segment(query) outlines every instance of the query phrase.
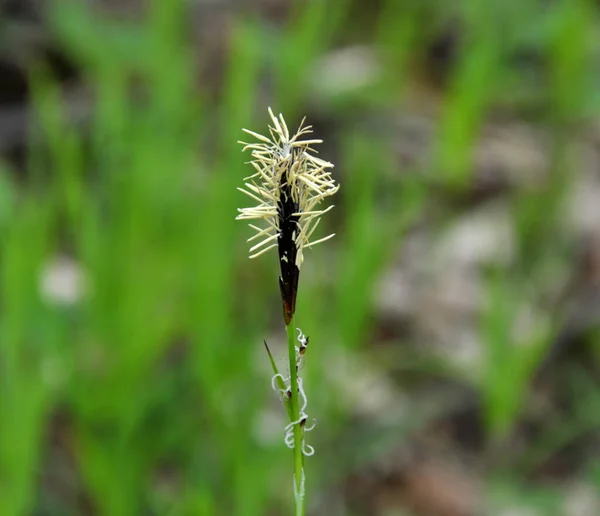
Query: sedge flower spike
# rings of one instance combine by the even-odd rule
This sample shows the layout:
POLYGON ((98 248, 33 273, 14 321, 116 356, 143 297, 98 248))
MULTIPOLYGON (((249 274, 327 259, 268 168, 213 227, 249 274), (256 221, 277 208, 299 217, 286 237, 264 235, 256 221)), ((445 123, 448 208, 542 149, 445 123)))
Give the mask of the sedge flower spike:
POLYGON ((304 118, 295 134, 291 136, 283 116, 276 117, 269 107, 269 114, 273 125, 268 126, 270 138, 244 128, 244 131, 259 141, 255 143, 238 142, 244 145, 243 150, 251 149, 251 163, 256 173, 245 178, 245 188, 238 189, 257 202, 257 206, 239 209, 238 220, 263 220, 263 227, 249 224, 256 233, 247 241, 259 241, 250 248, 250 258, 255 258, 273 248, 278 247, 281 274, 279 280, 284 309, 284 323, 289 324, 295 311, 295 304, 300 269, 303 262, 303 250, 330 239, 334 234, 315 240, 310 240, 323 215, 334 206, 323 209, 319 206, 324 199, 336 193, 339 189, 329 171, 334 165, 317 157, 312 145, 323 142, 318 139, 302 139, 312 133, 312 126, 304 126, 304 118))

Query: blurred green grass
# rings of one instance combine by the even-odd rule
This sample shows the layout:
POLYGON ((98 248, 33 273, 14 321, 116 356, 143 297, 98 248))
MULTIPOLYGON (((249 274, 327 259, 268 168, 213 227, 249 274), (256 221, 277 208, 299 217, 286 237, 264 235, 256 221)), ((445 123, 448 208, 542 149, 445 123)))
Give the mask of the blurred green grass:
MULTIPOLYGON (((203 515, 288 513, 291 500, 291 457, 281 442, 261 435, 280 431, 266 426, 272 405, 267 362, 260 343, 279 316, 274 259, 246 260, 246 228, 233 220, 244 198, 236 191, 247 171, 238 143, 242 127, 257 129, 267 123, 262 88, 265 71, 272 75, 274 107, 294 124, 318 99, 310 98, 314 61, 348 36, 344 31, 363 6, 348 0, 297 2, 286 30, 273 30, 257 15, 240 12, 229 27, 225 70, 216 100, 197 86, 196 66, 203 49, 192 47, 184 31, 187 2, 155 0, 142 23, 111 20, 80 2, 54 2, 47 15, 64 52, 80 67, 94 100, 90 123, 81 128, 67 119, 58 86, 42 62, 30 72, 39 129, 31 134, 27 189, 3 179, 0 188, 1 263, 0 366, 0 515, 61 515, 94 513, 113 516, 141 514, 203 515), (85 295, 79 304, 64 306, 49 303, 40 292, 40 274, 55 256, 70 255, 85 273, 85 295), (57 434, 65 457, 52 457, 48 443, 57 434), (65 478, 44 479, 45 470, 64 472, 65 478)), ((590 55, 597 14, 590 2, 561 0, 541 16, 538 2, 460 2, 451 8, 442 2, 386 2, 370 36, 384 64, 380 83, 331 101, 329 116, 345 120, 338 142, 336 168, 341 185, 335 242, 309 253, 300 287, 298 320, 312 340, 306 370, 309 397, 320 422, 315 434, 317 455, 308 462, 309 497, 341 481, 348 470, 369 457, 336 460, 338 440, 351 415, 330 389, 331 349, 340 348, 368 362, 374 285, 397 251, 404 233, 427 207, 433 187, 462 192, 473 174, 472 147, 492 107, 510 102, 527 107, 529 86, 510 66, 511 52, 525 40, 548 62, 543 91, 533 93, 556 130, 556 169, 544 190, 515 194, 513 220, 519 236, 519 270, 489 274, 489 301, 481 326, 486 347, 485 368, 468 380, 482 396, 490 441, 505 437, 517 417, 538 357, 549 343, 552 328, 539 329, 534 348, 513 343, 507 330, 523 293, 518 285, 543 281, 541 263, 555 258, 554 223, 548 215, 560 203, 569 179, 561 154, 566 146, 563 125, 580 121, 598 101, 590 55), (412 79, 411 60, 438 25, 450 19, 459 19, 468 47, 450 78, 432 168, 426 176, 394 182, 395 165, 387 141, 351 121, 355 112, 375 106, 401 107, 408 97, 412 79)), ((451 214, 442 206, 437 221, 441 228, 451 214)))

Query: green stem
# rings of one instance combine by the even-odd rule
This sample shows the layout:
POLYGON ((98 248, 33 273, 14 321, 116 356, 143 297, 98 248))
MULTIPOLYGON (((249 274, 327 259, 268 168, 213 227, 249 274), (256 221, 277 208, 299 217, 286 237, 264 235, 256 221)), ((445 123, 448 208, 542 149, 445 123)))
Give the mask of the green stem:
MULTIPOLYGON (((294 446, 293 450, 294 458, 294 483, 295 505, 295 516, 304 516, 305 512, 304 460, 302 449, 303 429, 299 423, 293 426, 294 436, 294 446)), ((292 317, 291 321, 286 327, 288 338, 289 364, 290 370, 291 405, 292 421, 298 421, 300 417, 299 408, 298 379, 298 372, 296 366, 295 335, 295 317, 292 317)))

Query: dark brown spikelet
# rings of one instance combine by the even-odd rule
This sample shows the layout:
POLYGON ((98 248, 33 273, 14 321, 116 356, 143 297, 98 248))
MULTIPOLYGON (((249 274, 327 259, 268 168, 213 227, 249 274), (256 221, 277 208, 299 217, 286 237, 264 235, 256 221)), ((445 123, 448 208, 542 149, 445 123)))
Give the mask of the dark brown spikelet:
POLYGON ((313 235, 323 215, 333 207, 322 208, 321 203, 338 191, 339 187, 330 174, 332 164, 317 157, 312 145, 321 143, 320 139, 302 139, 313 131, 310 126, 304 126, 302 121, 296 133, 291 136, 282 114, 277 118, 269 108, 269 114, 273 125, 269 127, 269 137, 244 129, 245 132, 257 139, 257 143, 243 143, 244 150, 251 149, 254 173, 246 178, 245 188, 238 188, 259 205, 240 209, 237 219, 263 221, 263 227, 249 224, 256 233, 247 241, 258 241, 250 249, 250 258, 255 258, 277 246, 279 255, 280 271, 279 283, 283 306, 284 321, 288 326, 294 316, 300 269, 304 258, 303 250, 329 240, 334 234, 315 240, 313 235))
POLYGON ((277 204, 279 223, 278 248, 280 267, 279 285, 283 304, 283 313, 285 324, 289 324, 295 312, 295 308, 299 277, 299 270, 296 264, 297 252, 296 238, 298 229, 298 223, 300 218, 297 214, 299 210, 298 204, 292 200, 291 186, 288 181, 288 174, 287 170, 281 175, 280 186, 280 197, 277 204))

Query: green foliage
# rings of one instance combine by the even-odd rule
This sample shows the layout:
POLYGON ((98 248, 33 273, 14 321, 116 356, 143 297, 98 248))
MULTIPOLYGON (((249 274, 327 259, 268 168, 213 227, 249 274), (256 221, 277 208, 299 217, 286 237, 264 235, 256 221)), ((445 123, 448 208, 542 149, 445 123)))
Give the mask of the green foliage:
MULTIPOLYGON (((54 2, 47 12, 62 49, 83 71, 89 111, 85 124, 75 124, 66 116, 64 98, 43 63, 30 72, 38 129, 32 132, 26 189, 13 183, 6 165, 0 165, 0 515, 75 515, 89 504, 98 515, 117 516, 141 514, 260 515, 275 507, 290 509, 292 486, 287 480, 291 458, 278 433, 272 441, 264 427, 274 395, 269 386, 270 371, 261 344, 271 320, 280 320, 274 256, 251 262, 246 259, 244 226, 233 220, 243 200, 236 188, 248 171, 238 144, 242 127, 252 127, 264 71, 274 76, 274 110, 284 112, 293 127, 311 101, 306 92, 313 64, 339 41, 352 12, 363 5, 348 0, 297 2, 284 31, 270 34, 257 16, 239 15, 229 27, 224 77, 216 95, 197 83, 196 65, 206 57, 189 43, 184 27, 187 2, 154 0, 143 22, 109 20, 84 2, 54 2), (84 271, 83 300, 75 305, 50 302, 41 287, 41 278, 54 259, 68 254, 84 271), (40 471, 72 470, 76 479, 58 479, 59 488, 45 488, 40 471), (65 466, 57 467, 48 452, 52 435, 64 443, 65 466)), ((542 14, 534 0, 514 2, 445 2, 386 2, 372 32, 384 71, 370 98, 358 97, 340 109, 342 124, 354 119, 349 110, 373 105, 402 107, 410 89, 412 59, 440 27, 456 18, 463 24, 466 44, 450 77, 432 163, 433 185, 460 193, 473 175, 472 148, 492 107, 509 100, 517 109, 528 103, 526 80, 509 66, 514 48, 530 44, 549 67, 543 90, 535 93, 555 128, 556 165, 546 189, 515 193, 513 219, 518 239, 518 267, 493 272, 486 286, 487 302, 481 324, 485 365, 472 384, 482 399, 490 439, 503 439, 516 421, 538 360, 550 338, 549 328, 537 328, 527 342, 515 342, 509 330, 520 303, 532 293, 521 288, 526 279, 535 285, 555 257, 554 223, 547 215, 559 205, 570 178, 563 164, 565 142, 560 123, 580 121, 598 101, 589 55, 594 21, 591 2, 562 0, 542 14), (421 30, 429 19, 433 29, 421 30)), ((299 289, 299 323, 310 336, 306 387, 324 417, 315 432, 333 447, 349 416, 332 395, 317 389, 326 387, 330 365, 323 348, 331 345, 363 357, 372 323, 374 286, 402 242, 402 236, 434 198, 422 175, 401 173, 390 150, 391 142, 351 123, 340 134, 338 234, 326 249, 310 250, 299 289)), ((598 421, 581 411, 576 421, 560 428, 524 462, 526 468, 582 430, 597 429, 598 421)), ((332 479, 318 454, 306 462, 308 478, 332 479)), ((582 382, 591 404, 599 401, 592 385, 582 382)), ((270 343, 276 362, 285 353, 270 343)))

